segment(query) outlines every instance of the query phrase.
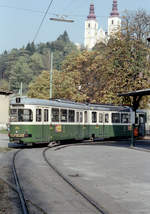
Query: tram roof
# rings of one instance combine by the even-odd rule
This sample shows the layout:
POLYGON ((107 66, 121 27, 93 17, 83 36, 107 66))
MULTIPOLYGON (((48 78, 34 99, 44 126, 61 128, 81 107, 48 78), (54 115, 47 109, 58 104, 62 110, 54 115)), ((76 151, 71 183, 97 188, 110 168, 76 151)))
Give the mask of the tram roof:
POLYGON ((11 105, 29 105, 46 106, 52 106, 59 107, 72 108, 83 109, 84 106, 84 109, 88 109, 88 106, 86 104, 74 102, 72 101, 60 99, 53 99, 49 100, 33 98, 24 97, 20 97, 20 102, 16 102, 16 97, 10 100, 10 102, 11 105))
POLYGON ((117 111, 120 112, 118 111, 122 112, 123 111, 130 112, 130 107, 128 106, 118 106, 106 104, 89 104, 89 107, 92 109, 96 110, 109 111, 117 111))
POLYGON ((110 111, 130 111, 130 107, 126 106, 117 106, 106 104, 96 104, 80 103, 68 100, 60 99, 56 99, 48 100, 32 98, 24 97, 15 97, 10 100, 10 104, 13 105, 29 105, 46 106, 51 106, 58 107, 71 108, 91 110, 95 110, 110 111), (16 102, 16 98, 20 98, 20 102, 16 102))

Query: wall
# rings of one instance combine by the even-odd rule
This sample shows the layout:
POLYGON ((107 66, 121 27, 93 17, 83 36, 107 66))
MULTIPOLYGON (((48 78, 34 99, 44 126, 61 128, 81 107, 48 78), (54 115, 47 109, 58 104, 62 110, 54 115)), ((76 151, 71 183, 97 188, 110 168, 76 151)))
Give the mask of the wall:
POLYGON ((0 94, 0 130, 3 129, 7 128, 7 124, 9 119, 9 95, 4 95, 0 94))

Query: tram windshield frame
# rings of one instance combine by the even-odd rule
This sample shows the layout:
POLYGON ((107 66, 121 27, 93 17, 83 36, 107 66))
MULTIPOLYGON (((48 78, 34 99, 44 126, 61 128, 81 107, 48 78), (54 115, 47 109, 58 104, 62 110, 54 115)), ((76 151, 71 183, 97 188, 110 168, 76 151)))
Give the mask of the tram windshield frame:
POLYGON ((14 108, 10 109, 10 122, 33 122, 33 111, 30 109, 19 109, 15 108, 13 109, 14 108))

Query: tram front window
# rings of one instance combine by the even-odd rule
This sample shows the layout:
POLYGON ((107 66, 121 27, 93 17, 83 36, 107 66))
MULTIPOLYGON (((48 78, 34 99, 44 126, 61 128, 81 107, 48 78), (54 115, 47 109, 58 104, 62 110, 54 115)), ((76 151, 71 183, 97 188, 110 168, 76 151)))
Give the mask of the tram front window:
POLYGON ((18 109, 11 109, 10 112, 10 122, 18 122, 18 109))
POLYGON ((33 120, 33 115, 32 110, 28 109, 11 109, 10 112, 10 122, 32 122, 33 120))

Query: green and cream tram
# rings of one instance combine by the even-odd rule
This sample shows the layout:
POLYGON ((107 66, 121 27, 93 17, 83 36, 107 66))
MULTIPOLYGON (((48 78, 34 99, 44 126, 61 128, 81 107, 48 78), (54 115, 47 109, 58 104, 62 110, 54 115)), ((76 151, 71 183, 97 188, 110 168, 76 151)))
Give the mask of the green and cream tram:
POLYGON ((37 144, 42 143, 47 144, 53 141, 71 140, 73 139, 78 140, 96 138, 108 138, 127 137, 131 137, 131 110, 129 107, 121 106, 104 105, 88 104, 79 103, 66 100, 46 100, 23 97, 16 97, 11 100, 10 105, 10 131, 9 136, 11 142, 16 142, 24 144, 37 144))

